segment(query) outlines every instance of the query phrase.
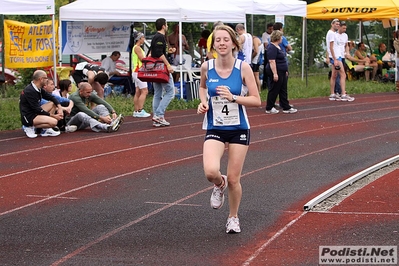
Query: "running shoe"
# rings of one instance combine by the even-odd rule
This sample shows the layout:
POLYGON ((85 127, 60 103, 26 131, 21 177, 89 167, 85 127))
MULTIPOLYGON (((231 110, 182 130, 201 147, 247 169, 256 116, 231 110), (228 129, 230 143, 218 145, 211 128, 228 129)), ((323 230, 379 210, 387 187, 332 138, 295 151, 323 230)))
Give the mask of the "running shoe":
MULTIPOLYGON (((281 108, 281 107, 279 103, 275 103, 275 107, 281 108)), ((289 104, 291 108, 292 107, 293 109, 294 105, 290 104, 289 104)))
POLYGON ((341 96, 341 101, 346 101, 351 102, 355 100, 355 98, 350 96, 347 94, 341 96))
POLYGON ((76 131, 77 130, 77 126, 75 125, 66 125, 65 128, 65 132, 67 133, 71 133, 76 131))
POLYGON ((140 112, 136 111, 133 112, 133 117, 141 118, 145 118, 151 116, 151 114, 147 113, 143 108, 140 112))
POLYGON ((161 125, 165 126, 169 126, 171 124, 167 121, 166 121, 164 117, 159 117, 155 115, 154 115, 152 119, 154 121, 161 124, 161 125))
POLYGON ((329 100, 332 101, 341 101, 341 98, 339 94, 332 94, 329 96, 329 100))
POLYGON ((52 137, 59 136, 61 132, 59 131, 55 131, 54 129, 50 128, 45 128, 47 129, 43 129, 40 135, 43 137, 52 136, 52 137))
POLYGON ((35 128, 33 126, 29 127, 25 126, 22 126, 23 131, 24 131, 27 136, 27 137, 32 138, 36 138, 38 136, 35 132, 35 128))
POLYGON ((222 177, 224 181, 224 185, 223 187, 219 187, 215 185, 214 186, 212 194, 210 200, 211 207, 214 209, 219 209, 223 206, 224 200, 224 192, 228 186, 228 182, 227 177, 228 176, 222 175, 222 177))
POLYGON ((296 113, 298 110, 294 108, 291 108, 287 110, 283 110, 283 113, 289 114, 296 113))
POLYGON ((111 130, 115 132, 116 131, 119 129, 124 120, 124 118, 122 114, 120 114, 117 118, 113 119, 110 125, 111 125, 111 130))
POLYGON ((163 125, 157 122, 153 121, 153 127, 162 127, 163 125))
POLYGON ((266 110, 266 113, 269 114, 278 114, 279 113, 279 109, 278 111, 274 106, 271 110, 266 110))
POLYGON ((241 231, 240 227, 239 218, 237 217, 231 217, 227 219, 226 228, 226 233, 240 233, 241 231))

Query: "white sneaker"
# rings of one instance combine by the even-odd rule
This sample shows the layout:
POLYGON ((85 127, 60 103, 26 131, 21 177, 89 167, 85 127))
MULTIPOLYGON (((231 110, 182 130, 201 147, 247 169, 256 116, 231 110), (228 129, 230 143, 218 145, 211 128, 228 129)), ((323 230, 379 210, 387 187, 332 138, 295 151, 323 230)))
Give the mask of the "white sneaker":
POLYGON ((133 112, 133 117, 144 118, 151 116, 151 114, 147 113, 143 108, 140 112, 136 111, 133 112))
POLYGON ((66 126, 65 127, 65 132, 67 133, 71 133, 76 131, 77 130, 77 126, 75 125, 68 125, 66 126))
POLYGON ((283 113, 289 114, 292 113, 290 114, 295 113, 298 111, 298 110, 294 108, 291 108, 287 110, 283 110, 283 113))
POLYGON ((36 138, 37 136, 37 134, 35 132, 35 128, 33 126, 29 127, 25 126, 22 126, 23 131, 24 131, 29 138, 36 138))
POLYGON ((341 97, 338 93, 336 94, 332 94, 329 96, 329 100, 332 101, 341 101, 341 97))
POLYGON ((239 218, 237 217, 231 217, 227 219, 226 228, 226 233, 240 233, 241 231, 240 227, 239 218))
POLYGON ((40 135, 43 137, 51 136, 53 137, 58 136, 60 135, 60 131, 56 131, 51 128, 46 128, 48 129, 43 129, 40 135))
POLYGON ((342 101, 346 101, 351 102, 355 100, 355 98, 350 96, 346 94, 344 95, 342 95, 341 98, 342 101))
POLYGON ((159 117, 155 115, 154 115, 152 119, 154 121, 161 124, 163 126, 168 126, 171 124, 167 121, 166 121, 164 117, 159 117))
POLYGON ((157 122, 153 121, 153 127, 162 127, 163 125, 157 122))
POLYGON ((266 110, 266 113, 269 114, 278 114, 279 113, 279 109, 278 111, 274 106, 271 110, 266 110))
POLYGON ((116 119, 112 120, 111 125, 110 123, 112 131, 117 131, 120 127, 124 120, 124 118, 121 113, 116 119))
POLYGON ((228 182, 227 177, 228 176, 222 175, 222 177, 224 181, 224 186, 221 188, 215 185, 214 186, 214 187, 210 200, 211 207, 214 209, 219 209, 223 206, 224 200, 224 192, 228 186, 228 182))

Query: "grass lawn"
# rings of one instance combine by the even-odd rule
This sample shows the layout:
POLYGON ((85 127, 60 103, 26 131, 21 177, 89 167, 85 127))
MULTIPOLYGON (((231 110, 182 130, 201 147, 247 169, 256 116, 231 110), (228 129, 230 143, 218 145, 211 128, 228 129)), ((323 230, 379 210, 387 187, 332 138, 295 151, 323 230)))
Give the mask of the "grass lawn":
MULTIPOLYGON (((302 77, 293 76, 289 77, 288 86, 289 99, 324 97, 329 96, 329 81, 326 74, 318 75, 310 75, 302 80, 302 77)), ((19 109, 18 102, 19 91, 13 87, 8 87, 1 90, 0 107, 0 130, 12 130, 21 128, 19 109)), ((348 94, 356 97, 357 94, 395 91, 395 84, 391 82, 389 83, 367 82, 362 80, 347 81, 346 89, 348 94)), ((122 113, 126 116, 131 116, 134 108, 132 98, 119 97, 110 97, 106 100, 116 109, 118 113, 122 113)), ((198 106, 199 100, 189 101, 174 99, 169 105, 168 110, 194 109, 198 106)), ((152 96, 150 95, 146 99, 145 109, 149 112, 152 110, 152 96)), ((266 101, 267 94, 267 90, 262 90, 261 95, 262 102, 266 101)))

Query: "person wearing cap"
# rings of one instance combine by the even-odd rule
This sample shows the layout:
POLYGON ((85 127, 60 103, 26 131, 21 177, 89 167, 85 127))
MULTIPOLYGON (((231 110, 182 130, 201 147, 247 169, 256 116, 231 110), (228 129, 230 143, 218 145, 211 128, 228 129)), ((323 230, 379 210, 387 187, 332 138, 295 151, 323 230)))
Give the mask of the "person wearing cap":
POLYGON ((346 47, 348 42, 348 37, 346 33, 346 23, 342 22, 340 23, 339 19, 334 19, 331 23, 331 27, 326 36, 326 42, 327 50, 330 62, 332 65, 332 72, 330 80, 330 93, 329 100, 334 101, 354 101, 354 98, 346 94, 345 84, 346 76, 343 63, 345 56, 346 47), (339 95, 334 93, 335 85, 338 73, 339 73, 340 77, 340 85, 342 93, 343 94, 339 95))
POLYGON ((148 92, 148 86, 147 82, 144 82, 138 79, 138 71, 142 64, 142 60, 145 56, 145 53, 141 46, 145 43, 145 37, 143 33, 139 32, 134 32, 134 42, 135 44, 132 50, 132 77, 136 87, 135 94, 133 98, 134 108, 133 117, 148 117, 151 115, 144 110, 144 105, 148 92))
POLYGON ((123 86, 123 93, 129 94, 133 94, 134 91, 132 85, 132 81, 129 75, 122 74, 116 67, 116 63, 119 59, 121 55, 122 54, 118 51, 113 51, 111 55, 107 57, 104 58, 101 63, 101 66, 109 76, 110 77, 108 82, 112 83, 114 85, 119 85, 123 86))

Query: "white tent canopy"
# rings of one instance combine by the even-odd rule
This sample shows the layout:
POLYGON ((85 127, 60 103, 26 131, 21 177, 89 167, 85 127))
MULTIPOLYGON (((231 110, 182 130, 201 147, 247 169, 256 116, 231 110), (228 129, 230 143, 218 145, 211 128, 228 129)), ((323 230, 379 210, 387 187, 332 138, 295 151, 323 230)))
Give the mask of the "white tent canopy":
MULTIPOLYGON (((299 0, 277 0, 273 1, 269 0, 224 0, 226 4, 231 4, 239 7, 245 10, 245 14, 260 15, 278 15, 297 16, 305 18, 307 14, 307 2, 299 0)), ((302 77, 303 79, 304 67, 304 48, 305 34, 304 36, 305 28, 305 22, 303 27, 302 42, 302 77)))
MULTIPOLYGON (((181 29, 181 22, 212 22, 221 20, 225 22, 240 22, 245 23, 246 18, 244 10, 231 4, 226 4, 225 2, 209 0, 203 0, 195 6, 191 1, 181 0, 171 0, 167 1, 161 0, 134 1, 130 0, 99 1, 97 0, 80 0, 61 7, 60 10, 60 21, 110 21, 141 22, 154 22, 159 18, 164 18, 168 21, 173 21, 178 22, 181 29)), ((182 56, 180 56, 180 71, 182 74, 182 56)), ((180 50, 182 50, 182 37, 180 32, 180 50)), ((181 85, 181 90, 184 88, 181 85)))
POLYGON ((228 3, 236 6, 241 8, 245 10, 246 14, 261 15, 284 15, 305 17, 307 13, 307 5, 306 1, 294 0, 278 0, 274 1, 268 0, 223 0, 228 3))
POLYGON ((245 22, 245 14, 243 10, 236 6, 223 4, 218 1, 204 0, 198 5, 193 5, 192 2, 179 0, 171 0, 167 1, 159 0, 135 1, 125 0, 103 1, 93 0, 80 0, 61 7, 60 10, 60 21, 129 21, 152 22, 159 18, 164 18, 168 21, 195 22, 205 22, 222 20, 229 22, 245 22))
POLYGON ((283 15, 294 16, 305 17, 307 13, 306 5, 307 5, 306 1, 294 0, 280 0, 276 1, 264 0, 253 0, 254 4, 253 7, 252 14, 266 14, 283 15))
POLYGON ((54 14, 54 0, 36 0, 32 1, 26 0, 0 0, 0 5, 1 7, 0 14, 9 15, 43 15, 47 14, 51 15, 54 14))

